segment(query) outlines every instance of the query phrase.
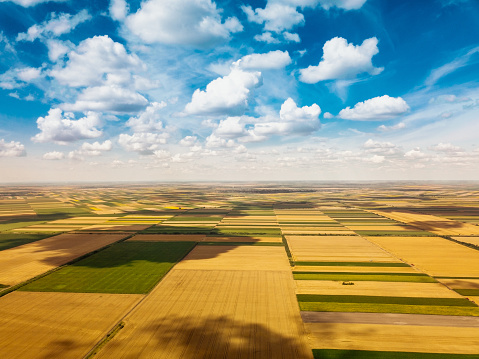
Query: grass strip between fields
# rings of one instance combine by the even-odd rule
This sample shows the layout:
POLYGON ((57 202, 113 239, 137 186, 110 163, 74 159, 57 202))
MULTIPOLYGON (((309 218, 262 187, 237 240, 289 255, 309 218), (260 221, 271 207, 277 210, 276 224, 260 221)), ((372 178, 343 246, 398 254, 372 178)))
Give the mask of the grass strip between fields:
POLYGON ((474 303, 465 298, 437 298, 415 297, 400 297, 378 296, 348 295, 328 295, 306 294, 298 294, 297 296, 298 302, 324 302, 347 303, 363 303, 386 304, 416 305, 437 306, 448 306, 471 307, 479 307, 474 303))
POLYGON ((378 351, 354 350, 330 349, 313 349, 313 355, 315 359, 389 359, 479 359, 479 354, 459 354, 437 353, 400 352, 378 351))
POLYGON ((479 296, 479 289, 454 289, 455 292, 464 296, 479 296))
POLYGON ((369 267, 411 267, 407 264, 402 262, 393 263, 387 262, 315 262, 301 261, 297 261, 294 263, 298 266, 346 266, 369 267))
POLYGON ((479 307, 475 306, 474 307, 427 305, 386 304, 370 303, 346 303, 324 302, 299 302, 300 311, 334 312, 369 313, 387 313, 410 314, 437 315, 462 316, 470 316, 479 317, 479 307))
POLYGON ((373 281, 396 282, 407 282, 430 283, 438 282, 435 279, 424 274, 417 273, 361 273, 353 272, 355 273, 347 272, 297 272, 293 271, 293 276, 295 280, 321 280, 344 281, 373 281))
POLYGON ((195 246, 197 242, 145 242, 135 241, 133 242, 120 242, 71 265, 65 267, 20 288, 23 291, 60 292, 142 294, 149 292, 169 270, 195 246))

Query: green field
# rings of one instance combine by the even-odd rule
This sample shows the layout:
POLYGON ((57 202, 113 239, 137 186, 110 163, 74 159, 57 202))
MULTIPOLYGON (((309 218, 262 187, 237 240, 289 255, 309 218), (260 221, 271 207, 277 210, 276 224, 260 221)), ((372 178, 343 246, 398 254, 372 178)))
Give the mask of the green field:
POLYGON ((293 272, 293 276, 295 280, 321 280, 344 281, 374 281, 397 282, 413 282, 428 283, 437 282, 433 278, 423 274, 407 273, 369 273, 347 272, 297 272, 293 272))
POLYGON ((146 229, 138 233, 149 234, 206 234, 210 233, 214 226, 197 226, 199 227, 191 226, 178 226, 156 225, 158 226, 153 226, 146 229))
POLYGON ((450 306, 471 307, 475 307, 479 308, 477 305, 465 298, 436 298, 414 297, 400 297, 378 296, 345 295, 328 295, 306 294, 298 294, 297 298, 299 302, 324 302, 347 303, 363 303, 386 304, 415 305, 436 306, 450 306))
POLYGON ((479 359, 479 354, 455 354, 433 353, 402 352, 369 351, 357 350, 323 349, 313 349, 313 355, 315 359, 479 359))
POLYGON ((53 235, 52 233, 32 234, 31 233, 27 234, 2 233, 0 234, 0 251, 19 246, 25 244, 33 242, 49 237, 53 235))
POLYGON ((36 225, 45 223, 45 221, 40 221, 36 220, 32 221, 20 221, 10 220, 12 221, 8 221, 0 223, 0 232, 8 231, 13 229, 36 225))
POLYGON ((369 267, 411 267, 407 264, 402 262, 393 263, 381 262, 316 262, 296 261, 294 265, 303 266, 346 266, 369 267))
POLYGON ((281 230, 276 227, 268 227, 260 228, 262 227, 254 228, 243 228, 239 227, 231 228, 227 228, 215 227, 211 232, 211 236, 277 236, 281 235, 281 230))
POLYGON ((455 292, 464 296, 479 296, 479 289, 454 289, 455 292))
POLYGON ((118 243, 69 266, 60 269, 21 288, 22 291, 63 292, 96 293, 111 293, 140 294, 149 292, 168 271, 195 246, 195 242, 135 242, 118 243))

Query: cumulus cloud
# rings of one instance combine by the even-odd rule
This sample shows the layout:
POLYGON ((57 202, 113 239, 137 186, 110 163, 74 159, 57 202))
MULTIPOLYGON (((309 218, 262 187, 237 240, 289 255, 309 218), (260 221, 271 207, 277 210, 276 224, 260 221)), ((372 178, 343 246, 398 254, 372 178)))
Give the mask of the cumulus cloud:
POLYGON ((367 73, 371 75, 376 75, 382 72, 384 68, 374 67, 372 63, 372 57, 379 52, 377 45, 379 40, 375 37, 364 40, 361 45, 355 45, 348 43, 346 39, 340 37, 336 37, 324 43, 323 50, 323 58, 317 66, 309 66, 308 68, 300 70, 300 81, 307 83, 316 83, 320 81, 344 79, 353 79, 360 74, 367 73))
POLYGON ((51 19, 40 24, 36 24, 30 27, 25 33, 21 33, 17 35, 17 41, 33 41, 37 39, 58 37, 59 36, 70 32, 81 23, 88 21, 92 18, 87 10, 83 10, 75 15, 64 13, 59 14, 51 13, 51 19))
POLYGON ((76 102, 71 104, 63 104, 59 106, 64 110, 69 111, 100 111, 119 113, 129 113, 136 112, 143 109, 148 105, 148 101, 145 97, 138 93, 122 87, 116 86, 96 86, 84 89, 78 96, 76 102))
POLYGON ((320 6, 326 10, 328 10, 333 7, 346 10, 356 10, 362 7, 367 0, 319 0, 319 2, 320 6))
POLYGON ((45 160, 61 160, 65 158, 65 157, 64 153, 57 151, 52 151, 44 154, 42 157, 45 160))
POLYGON ((256 35, 255 34, 254 39, 259 42, 264 42, 270 44, 277 44, 281 42, 276 38, 274 38, 271 32, 264 32, 260 35, 256 35))
POLYGON ((397 146, 390 142, 383 142, 375 141, 371 139, 369 139, 364 143, 363 148, 367 151, 365 152, 374 153, 379 153, 383 155, 392 155, 396 154, 400 152, 400 150, 397 146))
POLYGON ((453 153, 457 152, 461 152, 464 150, 459 147, 454 145, 453 145, 450 143, 440 143, 438 144, 430 147, 430 149, 436 152, 453 153))
POLYGON ((419 150, 421 149, 412 149, 404 154, 404 157, 408 159, 414 159, 412 160, 418 159, 422 159, 427 157, 428 156, 424 153, 419 150))
POLYGON ((74 87, 93 86, 99 86, 107 82, 112 83, 112 82, 124 84, 131 82, 131 73, 139 69, 144 69, 144 65, 136 55, 128 53, 122 44, 115 42, 105 35, 86 39, 79 44, 76 49, 68 54, 69 59, 65 67, 53 69, 49 74, 62 84, 74 87))
POLYGON ((284 38, 287 42, 293 42, 298 43, 301 41, 299 36, 297 33, 283 32, 283 34, 282 34, 284 38))
POLYGON ((60 58, 67 54, 71 49, 74 45, 69 42, 64 42, 64 41, 49 39, 51 40, 47 40, 46 44, 48 49, 48 56, 51 61, 56 61, 60 58))
POLYGON ((216 79, 209 83, 204 91, 197 89, 193 94, 191 102, 187 104, 184 110, 185 114, 202 115, 242 114, 248 106, 248 100, 251 94, 252 89, 262 85, 262 78, 260 72, 250 72, 244 71, 238 68, 233 68, 229 75, 216 79))
POLYGON ((211 134, 211 135, 206 138, 205 144, 207 148, 231 148, 236 146, 236 142, 232 139, 228 139, 222 138, 218 136, 214 133, 211 134))
POLYGON ((218 126, 214 131, 215 135, 222 138, 226 138, 230 139, 233 138, 237 138, 245 135, 246 133, 243 122, 241 124, 241 117, 228 117, 227 119, 221 120, 218 126))
POLYGON ((404 122, 400 122, 400 123, 391 126, 381 125, 378 128, 379 131, 383 132, 394 131, 406 128, 406 124, 404 122))
POLYGON ((278 50, 272 51, 262 54, 256 54, 256 53, 244 56, 239 60, 232 64, 246 70, 255 69, 261 70, 270 69, 279 69, 283 68, 291 63, 292 61, 288 51, 283 51, 278 50))
POLYGON ((194 146, 197 142, 197 137, 195 136, 187 136, 185 137, 179 141, 179 144, 183 146, 189 147, 194 146))
POLYGON ((256 123, 252 132, 257 136, 286 135, 308 135, 315 131, 319 130, 320 126, 319 116, 321 112, 320 107, 316 104, 309 106, 298 107, 292 98, 288 98, 281 106, 279 120, 256 123))
POLYGON ((16 4, 21 6, 26 7, 34 6, 41 3, 52 2, 63 2, 67 0, 0 0, 0 2, 10 1, 16 4))
POLYGON ((253 10, 251 6, 242 6, 242 9, 245 13, 249 21, 264 25, 264 30, 279 33, 285 30, 289 30, 295 26, 304 23, 304 16, 296 10, 296 6, 274 2, 268 2, 264 9, 258 8, 253 10))
POLYGON ((141 113, 136 117, 132 117, 126 122, 126 126, 130 127, 134 132, 144 132, 159 131, 163 129, 163 124, 160 118, 159 111, 167 106, 166 102, 153 102, 141 113))
POLYGON ((113 147, 112 142, 111 140, 107 140, 102 143, 101 143, 97 141, 93 143, 89 143, 87 142, 83 143, 80 149, 81 153, 86 155, 93 156, 97 156, 101 155, 102 152, 111 151, 112 147, 113 147))
POLYGON ((155 151, 159 149, 161 144, 166 144, 169 134, 165 133, 152 133, 145 132, 141 133, 135 133, 132 135, 124 134, 120 134, 118 142, 124 149, 130 152, 136 152, 142 155, 152 155, 155 151))
POLYGON ((410 108, 406 102, 400 97, 395 98, 384 95, 385 96, 376 97, 363 102, 359 102, 352 108, 348 107, 340 111, 338 117, 343 119, 354 120, 379 120, 393 118, 407 112, 410 108))
POLYGON ((39 78, 41 75, 41 68, 37 68, 28 67, 24 68, 21 68, 17 70, 17 77, 22 81, 26 82, 30 82, 35 79, 39 78))
POLYGON ((67 143, 83 139, 87 139, 100 137, 102 135, 102 131, 97 128, 102 124, 99 114, 92 112, 87 112, 85 117, 75 120, 75 117, 73 113, 68 113, 63 114, 61 109, 57 108, 53 109, 50 109, 47 116, 37 118, 37 127, 42 131, 33 137, 31 141, 40 143, 51 142, 66 146, 67 143))
POLYGON ((10 90, 18 88, 25 86, 25 82, 28 83, 32 82, 42 76, 42 68, 24 67, 21 68, 11 68, 2 74, 0 74, 0 88, 10 90))
POLYGON ((15 141, 6 142, 4 139, 0 139, 0 157, 19 157, 26 156, 26 153, 24 145, 19 142, 15 141))
POLYGON ((109 10, 111 18, 115 20, 121 21, 125 19, 127 15, 129 10, 129 6, 125 0, 110 0, 110 5, 109 10))
POLYGON ((229 39, 231 34, 242 31, 243 27, 236 17, 230 17, 223 21, 221 14, 221 9, 217 9, 216 4, 210 0, 148 0, 143 2, 139 10, 134 14, 128 16, 125 21, 130 30, 148 44, 157 42, 167 44, 192 46, 202 48, 213 46, 229 39))

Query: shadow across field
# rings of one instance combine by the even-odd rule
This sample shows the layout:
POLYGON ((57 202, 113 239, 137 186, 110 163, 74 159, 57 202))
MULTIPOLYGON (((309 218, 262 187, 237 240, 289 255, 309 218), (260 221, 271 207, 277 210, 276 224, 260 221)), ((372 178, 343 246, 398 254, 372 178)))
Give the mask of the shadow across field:
POLYGON ((266 359, 275 358, 294 359, 313 358, 311 351, 303 340, 292 335, 288 336, 274 331, 260 323, 251 323, 240 321, 224 316, 208 318, 176 316, 168 316, 157 320, 134 330, 134 336, 139 339, 138 346, 131 346, 128 339, 131 339, 131 332, 127 321, 124 328, 98 353, 100 358, 111 357, 112 354, 120 352, 135 358, 193 358, 197 359, 206 358, 210 359, 223 358, 247 358, 266 359), (125 335, 130 337, 124 339, 125 335))

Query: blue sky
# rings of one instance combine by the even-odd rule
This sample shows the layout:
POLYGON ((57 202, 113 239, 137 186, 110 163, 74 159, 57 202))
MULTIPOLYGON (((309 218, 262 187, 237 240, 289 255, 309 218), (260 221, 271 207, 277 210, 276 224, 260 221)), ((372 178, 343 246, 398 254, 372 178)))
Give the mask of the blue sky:
POLYGON ((348 180, 479 179, 479 25, 479 2, 472 0, 308 0, 220 1, 202 0, 88 1, 0 0, 0 182, 247 180, 348 180))

